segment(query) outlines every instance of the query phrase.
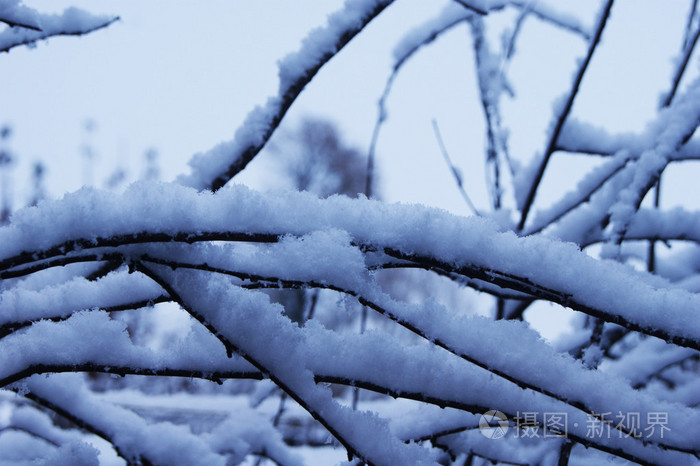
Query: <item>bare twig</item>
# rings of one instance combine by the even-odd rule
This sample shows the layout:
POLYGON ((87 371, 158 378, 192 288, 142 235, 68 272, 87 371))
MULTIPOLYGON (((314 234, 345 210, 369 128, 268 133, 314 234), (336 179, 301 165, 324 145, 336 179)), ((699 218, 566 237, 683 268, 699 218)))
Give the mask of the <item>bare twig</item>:
POLYGON ((22 370, 0 379, 0 387, 5 387, 13 383, 36 374, 51 374, 77 372, 85 372, 111 374, 121 376, 132 375, 152 377, 172 377, 195 378, 206 380, 221 384, 223 380, 236 379, 263 380, 265 376, 259 371, 208 371, 172 368, 167 367, 159 368, 128 366, 108 366, 101 364, 88 362, 77 364, 38 364, 27 367, 22 370))
POLYGON ((670 106, 677 93, 681 81, 698 40, 700 37, 700 25, 699 25, 690 39, 688 44, 682 52, 682 55, 679 61, 672 80, 671 88, 662 99, 660 107, 663 108, 670 106))
POLYGON ((439 36, 465 21, 472 14, 465 14, 435 30, 421 42, 408 50, 397 60, 388 79, 378 102, 378 112, 377 119, 374 126, 368 152, 368 159, 365 188, 365 195, 371 198, 374 175, 374 166, 376 155, 376 149, 381 129, 387 118, 386 102, 391 91, 394 81, 404 64, 419 50, 424 46, 430 44, 439 36))
POLYGON ((315 313, 316 306, 318 301, 319 291, 318 289, 314 289, 311 294, 311 297, 308 312, 306 316, 305 320, 309 320, 313 318, 315 313))
POLYGON ((463 182, 462 177, 457 169, 452 162, 448 152, 445 147, 444 143, 441 136, 437 122, 433 118, 432 123, 433 130, 442 155, 451 171, 455 180, 458 189, 471 211, 476 215, 481 215, 474 205, 463 187, 463 182))

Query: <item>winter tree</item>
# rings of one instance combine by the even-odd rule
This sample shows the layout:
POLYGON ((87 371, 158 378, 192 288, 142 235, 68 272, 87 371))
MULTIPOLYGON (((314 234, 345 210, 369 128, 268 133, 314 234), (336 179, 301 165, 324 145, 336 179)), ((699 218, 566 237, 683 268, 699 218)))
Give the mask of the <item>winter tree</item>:
MULTIPOLYGON (((231 464, 268 461, 285 465, 307 463, 310 448, 336 448, 353 464, 626 464, 699 464, 700 384, 698 356, 700 348, 700 215, 690 207, 665 210, 660 194, 667 166, 697 160, 700 147, 694 132, 700 122, 700 80, 688 77, 700 27, 695 0, 690 3, 681 45, 654 120, 640 134, 618 134, 573 116, 583 85, 604 41, 618 2, 603 0, 591 25, 542 2, 510 0, 457 0, 445 2, 442 13, 407 33, 395 52, 395 65, 379 102, 377 123, 359 185, 332 178, 336 161, 358 172, 353 153, 332 159, 328 128, 308 126, 306 146, 317 148, 311 163, 295 171, 297 191, 262 193, 232 182, 269 143, 295 100, 323 67, 378 16, 392 14, 392 0, 349 0, 323 26, 310 32, 299 50, 279 62, 279 92, 250 113, 233 138, 191 158, 191 171, 172 183, 136 182, 121 194, 88 188, 14 212, 0 232, 0 359, 1 410, 0 455, 7 462, 42 464, 98 464, 110 451, 126 464, 231 464), (461 217, 427 206, 383 203, 372 195, 377 145, 394 79, 423 47, 459 26, 469 32, 486 143, 483 155, 490 205, 477 207, 435 123, 436 137, 455 182, 474 215, 461 217), (509 73, 524 26, 534 21, 578 38, 585 46, 563 96, 554 104, 544 146, 535 154, 525 154, 509 140, 510 129, 526 122, 508 120, 503 104, 529 85, 510 80, 509 73), (445 305, 442 286, 430 287, 431 296, 407 299, 386 286, 386 276, 405 268, 475 292, 470 313, 453 300, 445 305), (596 161, 586 174, 566 173, 575 182, 559 200, 538 198, 553 160, 570 153, 596 161), (528 325, 528 310, 542 301, 575 314, 574 325, 550 344, 528 325), (139 394, 181 392, 165 412, 138 405, 139 394), (156 312, 185 323, 187 331, 167 333, 164 319, 140 319, 136 331, 129 318, 156 312), (486 28, 516 18, 499 41, 493 41, 486 28), (297 300, 272 299, 269 290, 296 290, 297 300), (206 399, 212 393, 227 394, 214 404, 206 399), (216 412, 224 398, 233 408, 216 412), (322 304, 324 319, 310 310, 322 304)), ((15 0, 0 0, 0 51, 57 35, 80 35, 110 25, 116 18, 96 17, 72 8, 60 16, 44 15, 15 0)), ((294 144, 278 144, 279 158, 295 159, 294 144)), ((605 99, 592 103, 605 109, 605 99)))

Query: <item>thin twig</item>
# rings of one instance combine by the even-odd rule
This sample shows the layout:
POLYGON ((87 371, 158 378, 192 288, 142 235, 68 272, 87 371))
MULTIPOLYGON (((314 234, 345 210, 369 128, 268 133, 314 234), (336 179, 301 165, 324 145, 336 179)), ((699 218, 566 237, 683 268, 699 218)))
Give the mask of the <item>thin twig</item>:
POLYGON ((462 178, 458 170, 454 165, 446 149, 440 133, 438 125, 435 119, 432 120, 432 125, 436 140, 439 146, 441 153, 452 173, 458 188, 463 198, 472 212, 477 216, 481 215, 472 202, 464 188, 462 178))
POLYGON ((464 0, 452 0, 467 9, 481 16, 484 16, 488 14, 488 11, 487 11, 475 6, 468 3, 464 0))
POLYGON ((11 27, 18 27, 28 29, 39 32, 43 32, 41 28, 27 23, 22 23, 17 21, 13 21, 6 18, 0 18, 0 23, 3 23, 11 27))
POLYGON ((365 195, 369 198, 373 193, 372 189, 374 176, 374 168, 376 156, 376 149, 381 129, 387 118, 387 113, 386 102, 391 91, 394 81, 404 64, 419 50, 424 46, 430 44, 439 36, 465 21, 470 16, 465 16, 456 19, 431 33, 420 43, 411 48, 400 57, 393 66, 392 71, 386 83, 383 91, 378 101, 378 110, 377 119, 374 126, 368 152, 368 158, 365 185, 365 195))
POLYGON ((690 36, 692 28, 693 20, 694 20, 697 7, 698 0, 691 0, 691 8, 689 13, 687 17, 687 20, 684 35, 682 48, 685 49, 688 47, 690 40, 690 36))
POLYGON ((109 443, 115 451, 117 455, 126 461, 127 465, 151 465, 150 461, 142 457, 132 458, 124 453, 114 441, 109 434, 90 423, 86 420, 79 417, 67 410, 36 394, 32 392, 23 393, 20 389, 11 388, 9 389, 32 401, 36 404, 53 412, 72 423, 74 425, 82 430, 95 435, 103 439, 109 443))
POLYGON ((237 379, 258 380, 263 380, 266 376, 258 370, 246 371, 209 371, 171 368, 167 367, 156 368, 131 366, 108 366, 103 363, 86 362, 78 364, 40 364, 32 365, 0 379, 0 388, 4 388, 11 384, 36 374, 50 374, 84 372, 101 373, 122 376, 131 375, 153 377, 171 377, 194 378, 211 381, 220 385, 223 380, 237 379))
POLYGON ((687 66, 700 36, 700 25, 699 25, 692 37, 688 46, 686 46, 680 59, 672 80, 672 87, 661 102, 661 108, 669 107, 676 95, 682 78, 687 68, 687 66))

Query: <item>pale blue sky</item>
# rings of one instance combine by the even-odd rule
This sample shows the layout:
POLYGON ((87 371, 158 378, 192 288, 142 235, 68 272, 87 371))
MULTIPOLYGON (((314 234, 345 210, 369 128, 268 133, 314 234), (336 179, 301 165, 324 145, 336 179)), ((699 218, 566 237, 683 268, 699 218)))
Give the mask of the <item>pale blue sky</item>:
MULTIPOLYGON (((55 195, 78 188, 83 180, 79 151, 84 139, 82 122, 93 117, 99 125, 92 141, 100 156, 95 181, 99 186, 116 167, 124 167, 135 178, 142 170, 142 153, 151 146, 160 150, 162 174, 168 180, 185 171, 189 156, 230 138, 247 112, 276 91, 276 61, 297 47, 304 34, 342 4, 341 0, 261 1, 209 1, 204 9, 201 3, 178 1, 121 2, 114 0, 37 0, 26 2, 44 11, 59 10, 68 5, 78 5, 91 11, 121 15, 123 21, 84 38, 56 38, 32 50, 21 48, 2 56, 5 71, 0 78, 0 87, 4 90, 1 120, 12 122, 15 129, 12 147, 22 160, 18 168, 18 190, 27 177, 29 162, 41 157, 49 165, 49 191, 55 195)), ((386 199, 422 202, 466 213, 437 149, 429 121, 436 118, 452 156, 465 174, 470 194, 481 207, 487 203, 482 181, 483 129, 481 110, 477 102, 469 31, 463 25, 441 38, 406 66, 389 100, 390 118, 378 147, 386 199)), ((653 114, 659 89, 665 89, 671 70, 670 58, 677 52, 688 6, 685 1, 618 0, 609 26, 573 112, 576 116, 617 130, 639 131, 653 114), (674 38, 667 33, 674 28, 679 32, 674 38)), ((332 118, 356 147, 366 150, 376 115, 376 101, 388 76, 392 50, 404 32, 440 11, 445 1, 398 0, 319 74, 290 111, 289 123, 306 114, 332 118)), ((552 100, 567 90, 577 58, 585 53, 585 42, 571 34, 558 32, 534 19, 526 23, 517 58, 509 68, 518 99, 504 102, 505 117, 518 124, 512 128, 511 143, 515 156, 525 161, 542 148, 552 100)), ((559 8, 580 12, 584 24, 591 25, 599 1, 555 1, 559 8)), ((501 14, 497 26, 507 25, 513 14, 501 14)), ((559 191, 545 178, 545 190, 559 191)), ((262 176, 251 173, 242 179, 251 181, 262 176)), ((553 167, 557 169, 563 159, 555 157, 553 167)), ((566 167, 578 161, 566 160, 566 167)))

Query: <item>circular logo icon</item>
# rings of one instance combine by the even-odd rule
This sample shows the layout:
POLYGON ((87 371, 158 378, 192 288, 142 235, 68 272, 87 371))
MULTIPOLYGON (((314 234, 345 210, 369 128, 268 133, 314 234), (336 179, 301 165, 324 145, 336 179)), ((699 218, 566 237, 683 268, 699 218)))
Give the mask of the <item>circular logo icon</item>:
POLYGON ((491 439, 499 439, 504 437, 509 428, 509 423, 506 416, 502 412, 495 410, 490 410, 481 415, 479 422, 479 429, 482 435, 491 439))

